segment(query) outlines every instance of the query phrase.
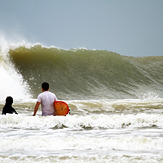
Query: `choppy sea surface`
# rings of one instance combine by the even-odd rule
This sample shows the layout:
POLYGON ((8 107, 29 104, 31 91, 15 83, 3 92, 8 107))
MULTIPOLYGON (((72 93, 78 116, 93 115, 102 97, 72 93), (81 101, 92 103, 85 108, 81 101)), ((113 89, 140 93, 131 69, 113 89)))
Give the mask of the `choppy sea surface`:
POLYGON ((0 110, 1 112, 5 102, 6 96, 12 96, 14 100, 13 106, 19 115, 0 115, 0 162, 31 162, 35 162, 39 163, 48 162, 74 162, 120 163, 148 163, 163 162, 163 69, 163 57, 145 57, 139 58, 129 57, 106 51, 81 49, 64 50, 53 47, 45 47, 41 45, 34 45, 30 46, 24 45, 19 45, 5 49, 1 47, 0 54, 0 73, 1 77, 0 84, 0 110), (66 116, 53 116, 41 117, 41 107, 35 117, 32 116, 37 96, 41 91, 41 84, 44 80, 50 83, 50 90, 56 94, 59 100, 62 100, 68 103, 71 113, 66 116))

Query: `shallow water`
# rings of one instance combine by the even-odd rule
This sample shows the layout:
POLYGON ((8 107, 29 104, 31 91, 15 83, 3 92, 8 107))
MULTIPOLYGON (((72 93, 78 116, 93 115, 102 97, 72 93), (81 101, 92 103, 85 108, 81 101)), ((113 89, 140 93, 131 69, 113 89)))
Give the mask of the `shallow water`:
POLYGON ((24 101, 26 102, 15 101, 14 106, 19 114, 17 115, 0 115, 0 161, 7 162, 101 162, 163 162, 163 116, 162 112, 163 104, 163 99, 147 100, 108 100, 100 101, 102 100, 76 101, 65 101, 69 104, 71 111, 71 115, 67 115, 66 117, 60 116, 55 116, 42 117, 40 109, 35 117, 32 116, 35 100, 24 101))

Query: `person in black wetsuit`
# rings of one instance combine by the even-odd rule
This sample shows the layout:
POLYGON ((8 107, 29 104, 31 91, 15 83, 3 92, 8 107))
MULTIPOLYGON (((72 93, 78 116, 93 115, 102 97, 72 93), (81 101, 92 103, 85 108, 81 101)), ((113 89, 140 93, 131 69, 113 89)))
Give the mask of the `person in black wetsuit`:
POLYGON ((3 108, 2 113, 3 114, 7 115, 6 114, 6 113, 13 114, 13 113, 18 114, 12 106, 13 100, 14 99, 10 96, 9 95, 6 99, 6 102, 3 108))

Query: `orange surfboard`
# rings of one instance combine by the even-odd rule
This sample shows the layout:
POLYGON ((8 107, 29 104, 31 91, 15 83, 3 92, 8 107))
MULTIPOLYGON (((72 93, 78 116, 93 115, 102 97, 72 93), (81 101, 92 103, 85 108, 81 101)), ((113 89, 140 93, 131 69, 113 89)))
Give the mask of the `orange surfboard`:
POLYGON ((69 108, 68 104, 62 101, 55 101, 54 103, 55 111, 56 115, 62 116, 66 116, 69 112, 69 108))

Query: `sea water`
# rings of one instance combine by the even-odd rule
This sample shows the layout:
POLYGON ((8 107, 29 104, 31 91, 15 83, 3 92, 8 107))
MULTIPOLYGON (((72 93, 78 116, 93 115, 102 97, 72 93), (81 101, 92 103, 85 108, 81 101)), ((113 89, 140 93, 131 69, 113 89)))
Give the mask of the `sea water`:
POLYGON ((9 95, 13 96, 14 100, 13 106, 19 115, 0 115, 0 162, 24 162, 35 162, 39 163, 48 162, 61 162, 70 163, 75 162, 120 163, 142 163, 163 162, 163 105, 162 82, 163 77, 162 73, 163 57, 135 58, 125 57, 111 52, 86 50, 66 50, 44 47, 40 45, 29 47, 23 45, 15 49, 9 48, 6 54, 1 50, 0 65, 0 72, 1 76, 0 85, 0 106, 1 112, 5 102, 5 98, 9 95), (71 114, 64 116, 49 116, 45 117, 41 116, 41 109, 40 107, 36 115, 32 117, 35 104, 37 100, 37 94, 41 92, 41 83, 46 79, 50 84, 50 91, 54 92, 60 100, 66 101, 71 110, 71 114))
POLYGON ((162 162, 163 160, 163 110, 162 112, 163 99, 150 100, 107 100, 103 101, 99 100, 95 101, 66 101, 69 105, 71 109, 71 115, 63 116, 55 116, 42 117, 40 109, 35 117, 32 117, 35 100, 23 102, 24 101, 19 102, 15 101, 14 106, 19 114, 17 115, 0 115, 0 161, 3 162, 162 162))

